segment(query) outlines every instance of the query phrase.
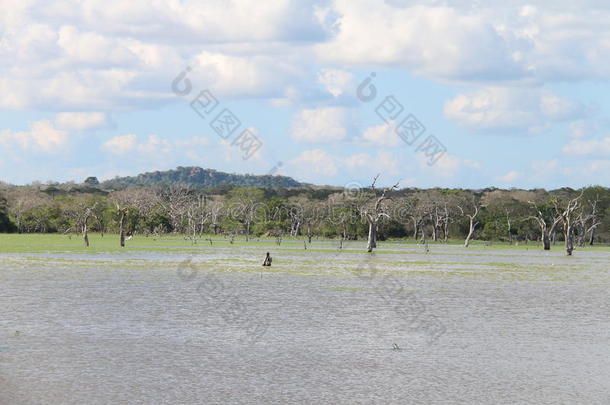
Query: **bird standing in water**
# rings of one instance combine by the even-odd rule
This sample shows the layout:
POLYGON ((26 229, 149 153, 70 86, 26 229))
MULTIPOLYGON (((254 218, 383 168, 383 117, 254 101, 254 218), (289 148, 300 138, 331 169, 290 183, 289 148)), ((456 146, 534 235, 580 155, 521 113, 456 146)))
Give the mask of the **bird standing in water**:
POLYGON ((271 266, 272 260, 272 259, 269 252, 267 252, 263 263, 262 266, 271 266))

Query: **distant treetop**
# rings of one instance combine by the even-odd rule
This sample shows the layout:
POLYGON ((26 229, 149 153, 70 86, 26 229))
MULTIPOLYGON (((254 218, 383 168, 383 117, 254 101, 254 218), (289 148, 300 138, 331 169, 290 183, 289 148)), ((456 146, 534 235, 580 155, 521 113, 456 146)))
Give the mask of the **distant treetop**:
POLYGON ((211 169, 204 169, 200 167, 180 167, 172 170, 148 172, 140 174, 136 176, 120 177, 105 181, 101 184, 104 189, 122 189, 129 186, 148 186, 152 185, 177 183, 190 184, 198 188, 208 188, 217 187, 222 185, 245 186, 249 186, 267 188, 273 188, 278 187, 283 188, 304 186, 291 177, 275 175, 260 175, 227 173, 218 171, 211 169))
POLYGON ((86 185, 94 187, 99 185, 100 184, 97 178, 98 177, 91 176, 89 177, 87 177, 87 178, 84 182, 86 185))

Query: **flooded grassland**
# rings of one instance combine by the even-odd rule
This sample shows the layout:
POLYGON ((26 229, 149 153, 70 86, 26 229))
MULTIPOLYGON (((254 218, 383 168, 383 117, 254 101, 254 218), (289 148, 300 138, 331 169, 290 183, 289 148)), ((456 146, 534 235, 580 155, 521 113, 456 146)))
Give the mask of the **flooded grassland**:
POLYGON ((429 245, 429 249, 409 242, 381 242, 374 254, 366 254, 363 243, 327 241, 284 240, 279 246, 274 240, 230 241, 214 238, 193 243, 183 238, 133 238, 125 249, 117 248, 114 235, 92 235, 92 248, 84 248, 77 237, 38 235, 0 235, 0 404, 129 404, 312 403, 355 404, 383 403, 610 404, 610 249, 604 246, 576 250, 573 257, 565 257, 560 245, 545 253, 537 246, 429 245), (259 266, 268 250, 274 259, 271 268, 259 266))

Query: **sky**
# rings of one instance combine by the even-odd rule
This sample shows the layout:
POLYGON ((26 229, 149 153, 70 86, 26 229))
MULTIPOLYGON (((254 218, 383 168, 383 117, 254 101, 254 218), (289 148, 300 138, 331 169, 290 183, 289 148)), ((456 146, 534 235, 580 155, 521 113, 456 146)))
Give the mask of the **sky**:
POLYGON ((90 175, 102 179, 185 166, 198 166, 227 172, 287 175, 304 182, 352 187, 370 184, 374 176, 380 173, 379 184, 399 184, 403 187, 451 187, 552 188, 594 185, 610 186, 610 2, 587 0, 520 1, 352 0, 231 0, 100 0, 64 1, 0 0, 0 180, 16 184, 52 181, 82 181, 90 175))

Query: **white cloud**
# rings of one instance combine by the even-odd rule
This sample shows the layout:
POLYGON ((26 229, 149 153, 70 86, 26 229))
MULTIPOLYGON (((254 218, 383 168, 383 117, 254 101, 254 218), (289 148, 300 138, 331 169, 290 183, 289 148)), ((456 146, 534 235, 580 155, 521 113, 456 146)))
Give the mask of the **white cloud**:
POLYGON ((371 156, 367 153, 359 153, 347 157, 343 159, 343 161, 346 167, 351 169, 358 168, 364 168, 370 165, 372 160, 371 156))
POLYGON ((579 120, 570 124, 570 137, 575 139, 582 138, 589 132, 589 128, 585 120, 579 120))
POLYGON ((322 84, 327 90, 331 94, 335 97, 337 97, 345 93, 351 87, 353 78, 352 74, 348 72, 343 70, 329 69, 321 69, 318 75, 318 82, 322 84))
POLYGON ((445 153, 433 165, 429 165, 429 158, 422 153, 418 153, 415 159, 419 168, 423 173, 430 174, 438 178, 452 178, 457 176, 463 169, 476 170, 481 169, 481 164, 477 162, 467 159, 463 159, 456 156, 445 153))
POLYGON ((472 2, 450 1, 379 1, 372 3, 368 0, 336 0, 326 14, 337 16, 326 23, 327 29, 334 34, 331 40, 319 45, 319 56, 322 60, 351 65, 381 65, 401 68, 436 79, 466 82, 511 81, 543 82, 580 79, 610 77, 610 60, 606 56, 610 47, 610 26, 606 23, 610 17, 610 10, 605 3, 585 0, 545 2, 544 13, 519 1, 499 1, 477 2, 475 7, 472 2))
POLYGON ((294 159, 289 162, 294 165, 295 165, 302 178, 310 179, 313 180, 321 176, 327 177, 336 175, 338 171, 334 158, 324 150, 318 149, 304 151, 294 159))
POLYGON ((534 133, 544 128, 551 122, 573 119, 584 114, 584 107, 578 103, 545 90, 537 89, 498 87, 487 87, 472 93, 461 94, 446 102, 444 108, 445 116, 456 121, 461 125, 476 130, 527 130, 534 133))
POLYGON ((82 112, 65 112, 59 113, 55 116, 54 122, 57 127, 66 130, 81 131, 101 128, 108 125, 108 119, 106 114, 97 112, 86 113, 82 112))
POLYGON ((32 123, 29 131, 22 131, 0 130, 0 145, 6 148, 14 147, 15 146, 25 150, 31 150, 49 153, 57 152, 64 148, 68 143, 69 139, 68 135, 65 131, 55 128, 51 122, 45 120, 43 121, 37 121, 32 123))
POLYGON ((196 82, 212 89, 215 94, 231 96, 274 97, 283 95, 283 90, 293 82, 300 75, 304 74, 299 68, 286 61, 272 56, 260 55, 252 55, 238 56, 209 52, 200 52, 194 59, 192 78, 196 82))
POLYGON ((378 173, 383 173, 384 175, 397 176, 401 174, 401 167, 399 159, 392 152, 383 150, 378 151, 374 154, 364 153, 359 153, 343 157, 334 155, 320 149, 305 150, 298 156, 289 162, 296 167, 297 177, 305 179, 309 181, 318 181, 320 177, 329 177, 337 175, 340 172, 348 172, 353 176, 361 178, 367 178, 378 173))
MULTIPOLYGON (((84 0, 12 1, 4 0, 0 20, 0 108, 39 108, 45 110, 110 110, 162 104, 177 99, 169 90, 169 84, 186 65, 193 64, 192 80, 197 87, 213 87, 220 96, 266 98, 285 104, 294 101, 287 93, 310 99, 323 97, 322 93, 312 94, 314 83, 321 83, 333 97, 340 97, 351 87, 352 75, 346 68, 380 66, 402 69, 437 79, 473 83, 500 83, 508 80, 522 84, 610 77, 610 25, 610 9, 599 2, 584 0, 570 2, 561 0, 545 6, 544 12, 518 2, 489 1, 475 9, 469 2, 423 1, 314 0, 310 1, 284 0, 262 4, 256 0, 156 1, 84 0), (312 70, 319 65, 332 67, 322 69, 317 76, 312 70)), ((571 105, 560 98, 541 98, 540 111, 552 119, 564 116, 571 105)))
POLYGON ((577 166, 573 166, 565 167, 562 171, 562 173, 573 178, 579 178, 580 185, 584 183, 580 179, 585 178, 586 184, 594 184, 597 182, 603 184, 607 182, 607 174, 610 169, 610 160, 603 160, 591 160, 577 166))
MULTIPOLYGON (((108 153, 117 157, 122 157, 127 156, 142 167, 150 167, 150 160, 154 159, 156 165, 161 166, 184 164, 185 158, 190 161, 195 162, 210 160, 210 139, 206 137, 197 136, 181 139, 166 139, 153 134, 145 136, 141 136, 134 134, 127 134, 113 137, 103 143, 101 149, 108 153)), ((240 151, 227 144, 225 151, 225 161, 232 157, 234 161, 241 156, 240 151), (230 150, 234 153, 229 154, 230 150)), ((216 157, 221 154, 214 152, 216 157)))
POLYGON ((521 67, 512 59, 508 42, 485 16, 465 13, 461 10, 448 7, 432 7, 420 5, 407 7, 380 1, 373 5, 368 0, 336 0, 333 9, 338 16, 337 33, 333 40, 319 46, 319 55, 323 60, 360 65, 381 64, 403 67, 414 72, 441 78, 472 78, 478 76, 512 77, 520 74, 521 67))
POLYGON ((57 33, 57 44, 63 52, 63 56, 72 63, 79 64, 89 65, 110 66, 118 64, 127 64, 137 63, 137 56, 126 48, 121 41, 92 32, 82 32, 77 27, 68 25, 60 27, 57 33))
POLYGON ((548 160, 532 161, 531 166, 535 173, 542 175, 546 175, 558 171, 561 166, 559 159, 552 159, 548 160))
POLYGON ((323 33, 313 15, 314 10, 310 2, 303 2, 295 0, 286 0, 262 3, 254 0, 236 0, 229 2, 218 0, 209 0, 205 2, 189 0, 183 1, 136 1, 126 2, 119 0, 61 0, 46 2, 43 10, 38 13, 49 17, 65 20, 77 20, 83 26, 107 35, 128 36, 137 38, 158 39, 168 38, 174 41, 205 42, 215 43, 222 42, 237 42, 311 39, 321 37, 323 33))
POLYGON ((111 153, 119 155, 123 155, 136 149, 137 145, 137 135, 133 134, 127 134, 129 135, 118 136, 114 137, 107 141, 103 143, 103 148, 111 153))
POLYGON ((346 137, 347 133, 348 118, 347 109, 339 107, 325 107, 316 109, 306 109, 299 112, 294 119, 291 128, 291 135, 293 139, 300 142, 319 143, 328 143, 340 141, 346 137))
POLYGON ((379 150, 374 156, 367 153, 362 153, 351 155, 347 157, 337 159, 337 160, 341 166, 354 171, 366 172, 367 173, 382 173, 395 176, 400 174, 400 161, 393 153, 383 150, 379 150))
POLYGON ((508 172, 503 175, 496 178, 496 180, 497 180, 504 183, 513 183, 513 182, 521 177, 521 173, 517 171, 513 170, 508 172))
POLYGON ((599 140, 571 139, 567 145, 562 148, 562 151, 567 154, 585 156, 591 157, 594 156, 610 156, 610 136, 599 140))
POLYGON ((371 127, 365 130, 362 136, 362 140, 377 146, 388 146, 393 147, 401 145, 401 140, 394 130, 395 128, 395 124, 392 120, 387 123, 385 123, 375 126, 371 127))
POLYGON ((170 83, 185 66, 193 64, 194 71, 191 76, 195 85, 214 88, 215 93, 239 97, 268 97, 282 94, 288 85, 296 85, 304 77, 312 78, 302 59, 310 60, 307 41, 323 38, 325 34, 315 18, 312 5, 293 0, 264 4, 250 0, 223 1, 213 0, 205 2, 191 1, 178 2, 171 0, 125 2, 116 0, 52 1, 3 1, 0 31, 0 108, 22 108, 35 107, 48 110, 73 108, 98 110, 123 109, 147 105, 158 105, 177 98, 170 92, 170 83))
POLYGON ((153 155, 167 154, 173 151, 173 146, 171 142, 156 135, 149 135, 142 140, 135 134, 128 134, 126 135, 114 137, 103 143, 102 148, 111 153, 117 155, 135 154, 149 157, 153 155))

